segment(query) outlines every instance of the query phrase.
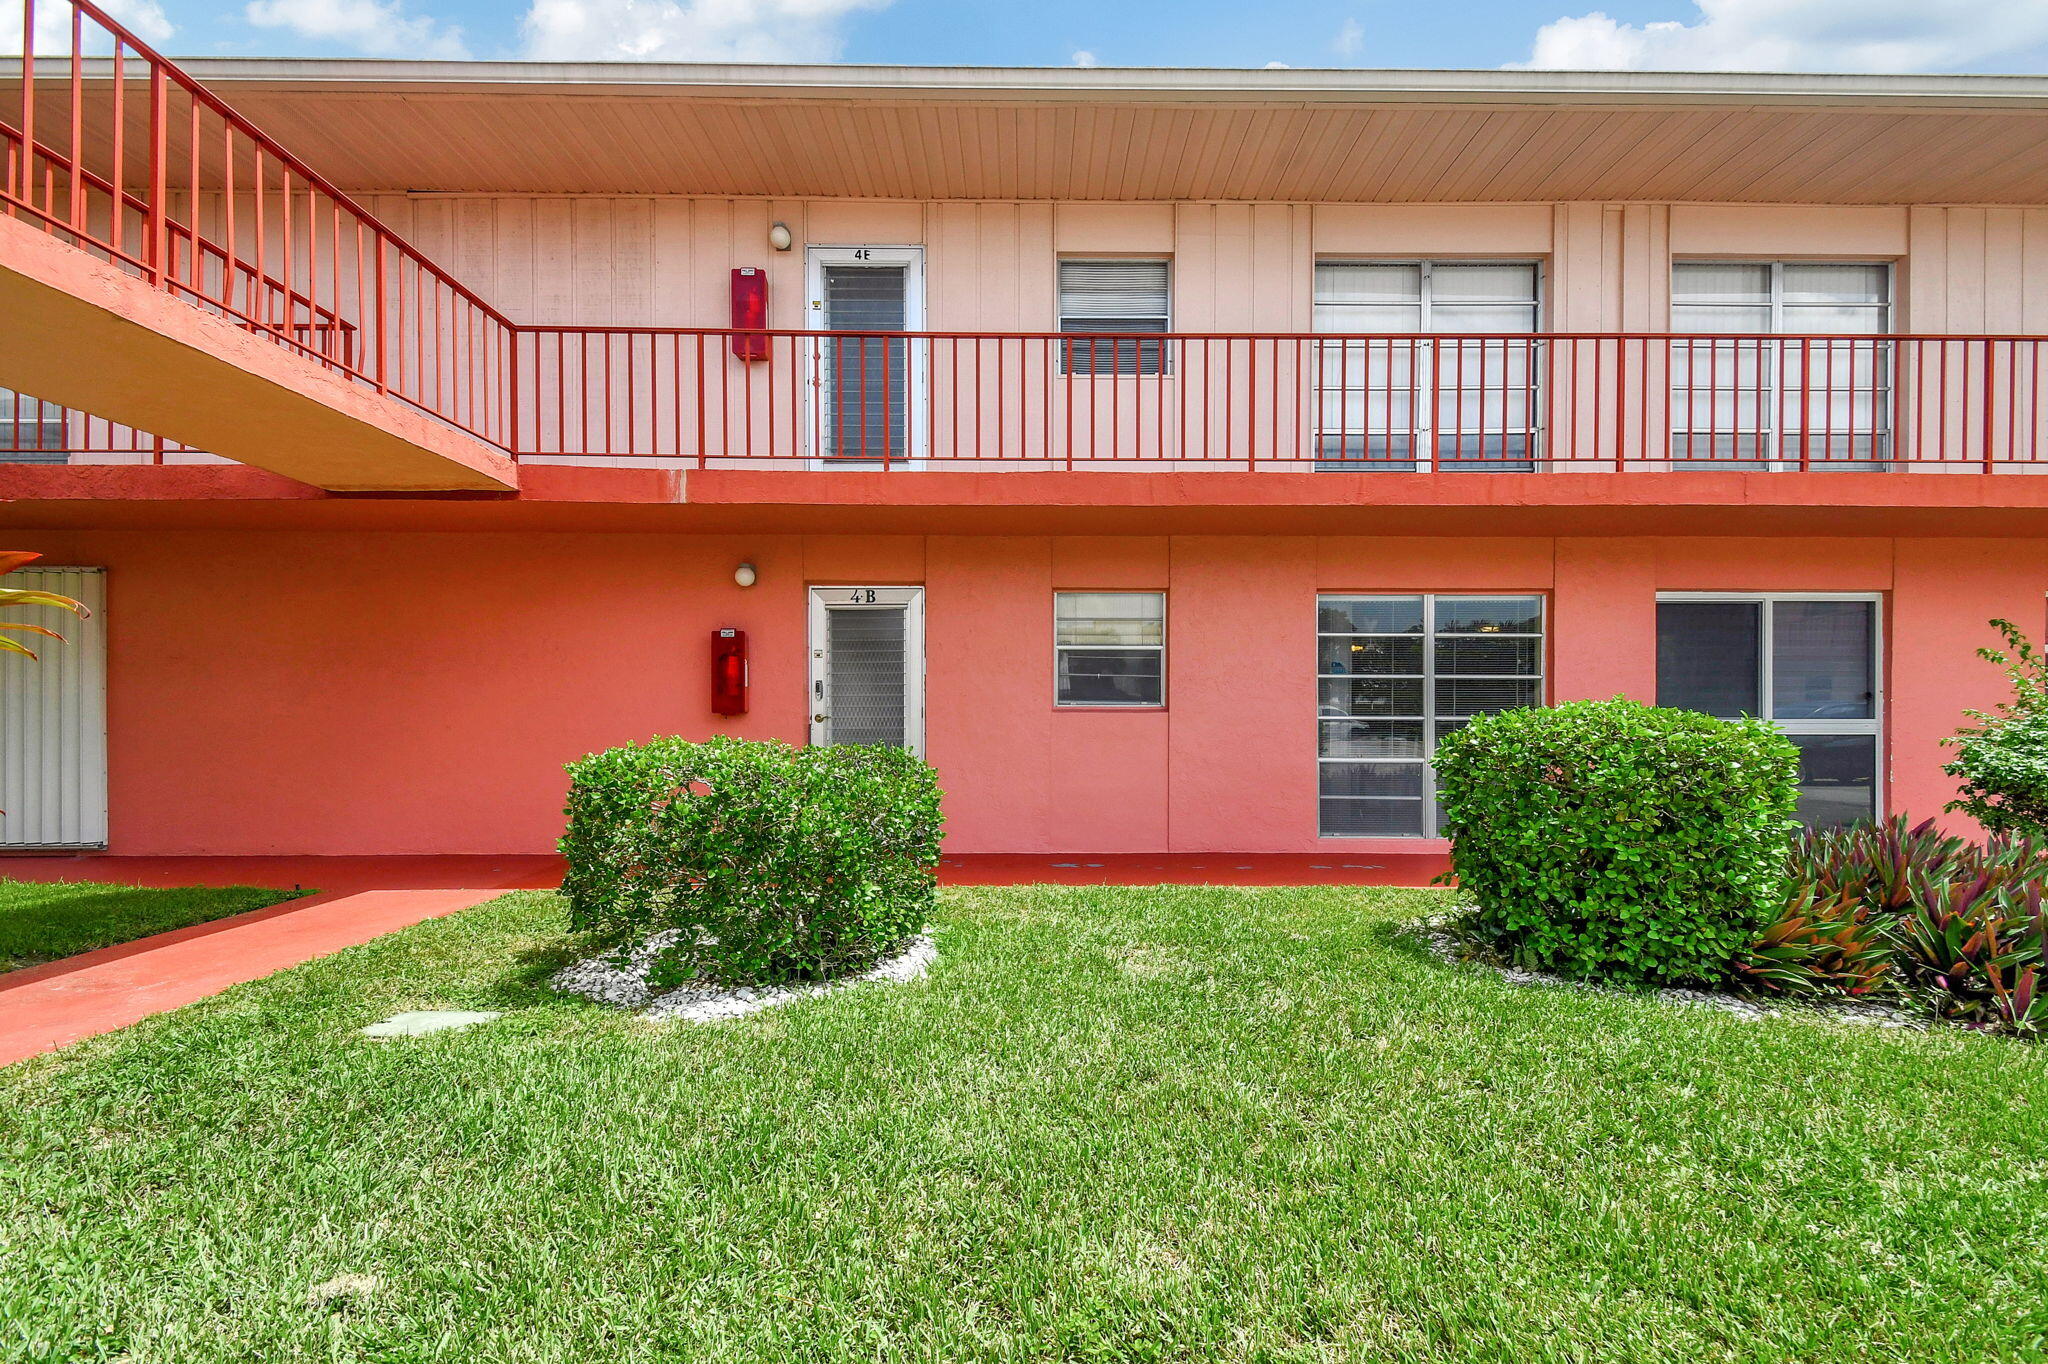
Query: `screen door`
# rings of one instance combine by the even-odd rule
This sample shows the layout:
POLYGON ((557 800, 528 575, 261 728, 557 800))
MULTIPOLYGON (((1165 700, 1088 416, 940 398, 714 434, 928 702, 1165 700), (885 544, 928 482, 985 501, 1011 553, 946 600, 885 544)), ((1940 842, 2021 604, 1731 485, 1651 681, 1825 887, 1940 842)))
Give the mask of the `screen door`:
POLYGON ((811 588, 811 742, 818 744, 884 744, 923 753, 923 669, 922 588, 849 586, 811 588))
POLYGON ((840 334, 819 338, 812 355, 813 448, 821 463, 885 466, 916 458, 924 389, 922 369, 923 346, 897 334, 922 328, 922 251, 915 247, 816 247, 809 255, 810 317, 814 330, 840 334))

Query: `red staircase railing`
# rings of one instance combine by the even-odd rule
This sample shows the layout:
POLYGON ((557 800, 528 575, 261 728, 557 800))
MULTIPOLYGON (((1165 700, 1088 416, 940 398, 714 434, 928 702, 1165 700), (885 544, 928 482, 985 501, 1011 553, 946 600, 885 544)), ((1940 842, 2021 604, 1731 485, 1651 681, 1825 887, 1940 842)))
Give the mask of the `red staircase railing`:
POLYGON ((514 444, 509 320, 89 0, 23 0, 18 77, 0 105, 0 213, 33 222, 166 291, 230 319, 258 335, 504 448, 514 444))

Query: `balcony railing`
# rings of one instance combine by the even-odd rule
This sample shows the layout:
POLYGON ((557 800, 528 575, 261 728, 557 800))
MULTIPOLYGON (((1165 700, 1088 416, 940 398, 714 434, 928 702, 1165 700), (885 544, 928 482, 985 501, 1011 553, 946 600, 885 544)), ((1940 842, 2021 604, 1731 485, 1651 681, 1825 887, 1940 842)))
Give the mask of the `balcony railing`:
MULTIPOLYGON (((1377 335, 841 333, 508 327, 507 423, 521 458, 561 462, 648 460, 689 467, 796 467, 852 470, 1125 468, 1470 473, 1561 471, 2007 471, 2048 469, 2048 340, 2027 337, 1542 334, 1377 335)), ((0 396, 0 459, 63 450, 137 461, 183 450, 99 419, 0 396)))
MULTIPOLYGON (((2048 407, 2039 337, 1946 335, 1716 336, 1600 333, 1390 334, 813 332, 516 325, 88 0, 25 0, 19 57, 0 60, 0 214, 33 224, 165 291, 526 460, 655 461, 686 466, 866 469, 1270 469, 1510 474, 1549 470, 2035 470, 2048 464, 2048 407)), ((80 456, 130 462, 202 457, 159 438, 31 400, 0 397, 0 460, 80 456)))
POLYGON ((1479 335, 834 333, 633 328, 518 328, 518 417, 525 457, 666 458, 694 464, 779 464, 878 469, 989 467, 1357 470, 1514 473, 1551 469, 1891 470, 1909 467, 1991 469, 2048 464, 2048 378, 2039 337, 1518 334, 1479 335))

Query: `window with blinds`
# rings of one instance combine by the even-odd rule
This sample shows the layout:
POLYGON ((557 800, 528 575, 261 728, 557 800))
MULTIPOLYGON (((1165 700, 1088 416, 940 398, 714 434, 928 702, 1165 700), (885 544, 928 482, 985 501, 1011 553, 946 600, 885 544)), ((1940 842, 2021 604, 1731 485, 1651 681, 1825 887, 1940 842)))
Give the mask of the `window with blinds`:
POLYGON ((1540 705, 1544 699, 1544 599, 1536 595, 1325 595, 1318 599, 1318 738, 1320 835, 1327 837, 1435 837, 1439 827, 1432 759, 1436 740, 1476 716, 1510 708, 1540 705))
POLYGON ((1059 261, 1059 331, 1068 338, 1062 344, 1065 372, 1074 375, 1158 375, 1165 372, 1165 342, 1145 339, 1144 334, 1164 334, 1170 330, 1170 267, 1168 261, 1119 259, 1071 260, 1059 261))
POLYGON ((1691 261, 1673 265, 1671 315, 1675 333, 1722 334, 1729 338, 1675 343, 1671 366, 1672 462, 1676 467, 1759 470, 1792 465, 1868 471, 1886 468, 1890 439, 1891 348, 1880 338, 1891 330, 1891 271, 1883 262, 1691 261), (1739 334, 1832 338, 1824 341, 1749 342, 1739 334))
POLYGON ((1541 418, 1533 380, 1539 343, 1519 336, 1539 328, 1541 273, 1531 261, 1433 261, 1323 260, 1314 272, 1314 326, 1329 337, 1316 343, 1318 469, 1530 471, 1541 418))
POLYGON ((0 390, 0 463, 66 463, 68 458, 69 434, 64 408, 10 391, 0 390))
POLYGON ((1164 704, 1165 593, 1159 592, 1060 592, 1055 594, 1056 704, 1063 706, 1160 706, 1164 704))

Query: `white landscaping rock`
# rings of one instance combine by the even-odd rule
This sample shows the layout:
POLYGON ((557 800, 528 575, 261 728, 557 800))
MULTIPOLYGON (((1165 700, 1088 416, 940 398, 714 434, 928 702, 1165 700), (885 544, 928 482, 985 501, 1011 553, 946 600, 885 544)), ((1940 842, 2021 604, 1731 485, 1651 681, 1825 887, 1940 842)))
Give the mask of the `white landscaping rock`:
MULTIPOLYGON (((1784 1001, 1782 1005, 1768 1004, 1735 995, 1676 987, 1662 987, 1649 993, 1666 1004, 1709 1008, 1747 1019, 1773 1018, 1789 1010, 1847 1025, 1920 1030, 1930 1028, 1930 1020, 1883 1004, 1848 1000, 1784 1001)), ((1496 972, 1506 983, 1550 987, 1600 993, 1637 993, 1595 983, 1569 980, 1549 973, 1492 965, 1464 955, 1449 927, 1459 916, 1453 912, 1426 917, 1412 925, 1415 934, 1435 958, 1453 965, 1476 965, 1496 972)))
POLYGON ((675 942, 681 930, 668 930, 629 950, 621 961, 608 953, 571 964, 552 977, 555 988, 615 1007, 640 1010, 644 1019, 712 1022, 741 1017, 761 1010, 864 983, 908 983, 924 976, 937 957, 937 946, 927 934, 918 936, 901 952, 865 972, 836 980, 780 986, 725 986, 693 983, 657 994, 646 980, 656 956, 675 942))

